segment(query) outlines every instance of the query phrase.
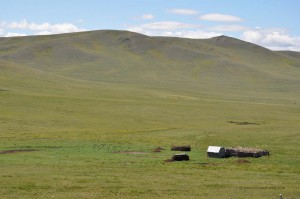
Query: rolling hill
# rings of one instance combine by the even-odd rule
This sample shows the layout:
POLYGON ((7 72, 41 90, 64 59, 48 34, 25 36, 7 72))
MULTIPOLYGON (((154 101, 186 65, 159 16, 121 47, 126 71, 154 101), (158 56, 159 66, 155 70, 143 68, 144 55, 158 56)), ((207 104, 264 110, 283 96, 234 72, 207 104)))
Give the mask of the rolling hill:
POLYGON ((177 38, 150 37, 131 32, 106 30, 58 35, 9 38, 0 38, 0 59, 4 61, 22 65, 52 74, 84 80, 103 82, 117 82, 137 84, 156 84, 186 82, 194 84, 209 84, 211 88, 226 87, 227 84, 229 88, 238 85, 246 89, 255 88, 264 88, 268 89, 275 85, 288 84, 287 88, 291 89, 299 83, 299 76, 298 59, 293 56, 278 52, 274 52, 256 45, 232 38, 224 36, 203 40, 197 40, 177 38))
POLYGON ((205 40, 197 40, 174 38, 149 37, 135 33, 120 31, 93 31, 88 32, 58 35, 11 38, 1 38, 0 42, 1 50, 0 59, 58 75, 93 81, 118 81, 138 83, 145 82, 153 83, 157 81, 183 81, 212 84, 216 86, 221 86, 225 84, 235 84, 247 86, 255 86, 255 82, 262 82, 262 86, 268 83, 272 85, 277 82, 291 82, 299 80, 299 71, 296 66, 299 60, 291 58, 282 53, 273 52, 265 48, 229 37, 223 36, 205 40))

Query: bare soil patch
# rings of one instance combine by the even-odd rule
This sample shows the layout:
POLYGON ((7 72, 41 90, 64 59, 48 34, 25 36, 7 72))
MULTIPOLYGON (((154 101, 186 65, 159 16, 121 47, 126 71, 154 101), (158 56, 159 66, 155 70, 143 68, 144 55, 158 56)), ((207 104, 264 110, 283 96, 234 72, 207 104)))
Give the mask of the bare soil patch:
POLYGON ((166 149, 159 147, 152 149, 152 152, 161 152, 161 151, 166 149))
POLYGON ((243 121, 243 122, 232 121, 228 121, 228 123, 232 123, 238 125, 259 125, 261 124, 251 122, 247 122, 243 121))
POLYGON ((0 154, 9 154, 18 153, 31 152, 40 151, 37 149, 15 149, 13 150, 6 150, 0 151, 0 154))

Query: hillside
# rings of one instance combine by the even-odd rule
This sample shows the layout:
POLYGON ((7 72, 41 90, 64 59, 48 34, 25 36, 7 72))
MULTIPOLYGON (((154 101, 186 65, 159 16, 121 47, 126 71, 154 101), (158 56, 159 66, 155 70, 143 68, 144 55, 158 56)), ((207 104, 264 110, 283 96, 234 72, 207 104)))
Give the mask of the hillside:
POLYGON ((281 56, 276 53, 259 46, 224 36, 205 40, 197 40, 174 38, 149 37, 135 33, 120 31, 93 31, 88 32, 47 36, 42 36, 11 38, 1 38, 0 43, 1 49, 0 59, 17 63, 21 63, 37 69, 75 78, 97 81, 133 81, 133 79, 143 81, 174 80, 215 82, 218 78, 218 85, 237 82, 238 83, 253 81, 270 81, 299 80, 299 70, 294 68, 286 56, 281 56), (211 76, 215 80, 210 80, 211 76))
POLYGON ((291 58, 298 59, 300 59, 300 52, 288 51, 278 51, 276 52, 282 55, 287 56, 291 58))
POLYGON ((209 39, 191 39, 160 37, 152 37, 125 31, 100 30, 95 31, 56 35, 0 38, 0 166, 4 172, 0 177, 0 198, 99 198, 275 198, 281 193, 288 198, 297 198, 300 194, 298 186, 300 169, 299 147, 300 111, 300 61, 298 52, 282 52, 272 51, 257 45, 226 36, 222 36, 209 39), (271 156, 238 161, 237 158, 217 159, 206 158, 206 150, 208 145, 231 147, 239 146, 269 149, 271 156), (192 149, 189 153, 191 160, 186 162, 164 162, 173 155, 170 145, 191 145, 192 149), (151 152, 156 147, 165 148, 160 152, 151 152))

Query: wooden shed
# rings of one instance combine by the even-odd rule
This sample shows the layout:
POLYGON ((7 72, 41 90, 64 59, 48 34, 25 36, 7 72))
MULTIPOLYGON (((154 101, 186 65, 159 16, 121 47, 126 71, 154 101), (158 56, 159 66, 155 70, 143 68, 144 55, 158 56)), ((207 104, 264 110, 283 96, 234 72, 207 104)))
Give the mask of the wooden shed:
POLYGON ((225 158, 225 148, 221 146, 209 146, 207 150, 207 157, 214 158, 225 158))
POLYGON ((191 151, 191 147, 188 145, 184 145, 182 146, 172 146, 171 149, 173 151, 191 151))
POLYGON ((174 154, 171 160, 172 161, 188 161, 189 160, 189 156, 185 153, 181 153, 183 154, 174 154))
POLYGON ((230 148, 226 148, 225 156, 228 157, 252 157, 256 158, 264 156, 269 156, 269 151, 267 150, 253 148, 247 147, 242 147, 238 146, 240 147, 230 148))

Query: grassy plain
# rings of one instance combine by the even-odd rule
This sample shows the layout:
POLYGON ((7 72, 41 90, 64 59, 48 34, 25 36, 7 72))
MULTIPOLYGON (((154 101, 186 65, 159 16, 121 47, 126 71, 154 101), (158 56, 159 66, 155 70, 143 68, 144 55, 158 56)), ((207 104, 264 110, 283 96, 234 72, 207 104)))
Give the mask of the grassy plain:
MULTIPOLYGON (((300 90, 298 60, 260 49, 265 55, 265 60, 251 60, 252 45, 241 43, 250 47, 248 59, 241 50, 234 51, 235 40, 231 40, 233 48, 225 51, 226 43, 209 44, 213 51, 217 51, 218 59, 228 59, 222 53, 230 55, 237 68, 231 69, 233 64, 220 62, 221 67, 212 63, 217 61, 211 58, 201 59, 202 66, 196 59, 192 63, 181 58, 175 64, 165 55, 177 52, 174 46, 169 50, 140 52, 142 48, 132 48, 135 52, 129 54, 127 48, 122 52, 122 44, 118 44, 114 55, 123 58, 125 62, 106 68, 109 59, 88 64, 83 58, 76 64, 65 60, 46 47, 47 55, 31 57, 31 62, 22 57, 29 40, 35 39, 30 37, 8 42, 1 40, 2 47, 0 63, 0 151, 26 149, 34 149, 38 151, 0 154, 0 198, 231 198, 277 198, 281 192, 285 198, 300 198, 300 146, 300 90), (237 163, 238 158, 218 159, 207 159, 206 154, 207 145, 237 146, 256 147, 270 150, 271 156, 255 159, 247 158, 250 163, 237 163), (174 144, 189 144, 193 148, 189 155, 192 160, 185 162, 163 162, 173 155, 169 147, 174 144), (246 121, 260 125, 236 125, 228 121, 246 121), (164 63, 159 66, 146 57, 150 54, 164 63), (161 147, 166 149, 159 153, 151 152, 154 147, 161 147), (265 63, 269 56, 275 60, 274 65, 265 63), (250 62, 242 67, 237 67, 244 59, 250 62), (56 62, 57 58, 64 65, 58 67, 56 62), (143 153, 138 154, 122 153, 126 151, 143 153), (57 57, 52 66, 51 56, 57 57), (8 44, 18 46, 8 48, 8 44)), ((87 48, 90 43, 75 44, 91 57, 98 53, 105 58, 105 53, 109 52, 101 40, 100 44, 87 48)), ((74 34, 54 37, 66 40, 74 34)), ((49 37, 39 37, 38 42, 43 42, 49 37)), ((171 43, 179 42, 181 47, 182 40, 173 39, 171 43)), ((65 56, 78 59, 77 50, 74 56, 65 56)), ((92 33, 80 33, 84 35, 92 33)))

